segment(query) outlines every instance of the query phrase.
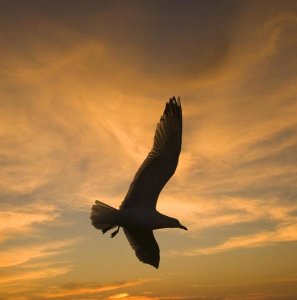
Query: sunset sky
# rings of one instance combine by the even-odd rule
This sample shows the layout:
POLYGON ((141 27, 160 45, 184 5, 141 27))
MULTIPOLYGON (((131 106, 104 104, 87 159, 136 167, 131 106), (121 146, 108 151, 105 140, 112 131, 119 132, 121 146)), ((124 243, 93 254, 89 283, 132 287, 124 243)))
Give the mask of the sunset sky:
POLYGON ((0 300, 87 299, 162 300, 180 299, 227 300, 297 300, 297 61, 297 1, 162 0, 158 1, 56 0, 30 1, 0 0, 0 300), (190 230, 168 229, 154 232, 161 251, 160 266, 158 270, 137 260, 122 231, 113 239, 92 227, 89 217, 91 206, 96 199, 117 208, 125 196, 133 176, 151 148, 155 129, 167 100, 174 95, 181 97, 184 119, 182 152, 176 173, 160 195, 157 208, 161 212, 179 219, 190 230))

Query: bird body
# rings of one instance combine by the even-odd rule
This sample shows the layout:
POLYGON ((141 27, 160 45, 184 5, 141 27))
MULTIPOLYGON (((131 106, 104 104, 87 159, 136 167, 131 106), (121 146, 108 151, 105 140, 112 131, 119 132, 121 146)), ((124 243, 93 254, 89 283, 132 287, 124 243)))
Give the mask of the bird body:
POLYGON ((153 230, 165 228, 172 228, 176 227, 180 228, 181 224, 175 219, 160 213, 156 210, 134 209, 129 208, 127 209, 123 209, 119 210, 119 220, 120 218, 119 226, 126 228, 132 227, 136 227, 140 229, 148 229, 153 230))
POLYGON ((153 230, 165 228, 179 228, 187 230, 178 220, 160 213, 156 210, 156 206, 159 194, 164 186, 174 173, 176 169, 181 149, 182 137, 182 114, 180 100, 172 97, 166 105, 164 112, 157 126, 155 134, 153 147, 137 172, 131 184, 127 194, 119 209, 114 208, 97 200, 92 207, 91 218, 93 226, 104 233, 114 228, 119 227, 111 235, 112 238, 119 232, 119 228, 122 227, 129 242, 139 260, 158 268, 160 259, 159 248, 153 234, 153 230))
MULTIPOLYGON (((173 228, 175 227, 184 229, 180 223, 175 219, 160 213, 156 210, 150 210, 139 208, 125 208, 117 210, 113 208, 109 213, 105 222, 115 226, 119 226, 124 228, 135 227, 141 229, 147 229, 154 230, 164 228, 173 228)), ((102 216, 100 221, 104 220, 102 216)))

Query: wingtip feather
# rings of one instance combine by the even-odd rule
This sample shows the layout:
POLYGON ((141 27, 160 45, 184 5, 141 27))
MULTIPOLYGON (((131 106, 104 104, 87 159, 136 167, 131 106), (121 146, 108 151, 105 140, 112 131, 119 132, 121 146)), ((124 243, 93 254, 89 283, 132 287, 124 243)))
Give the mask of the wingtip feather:
POLYGON ((151 262, 153 261, 146 261, 142 260, 143 263, 146 264, 150 265, 157 269, 159 269, 159 261, 151 262))

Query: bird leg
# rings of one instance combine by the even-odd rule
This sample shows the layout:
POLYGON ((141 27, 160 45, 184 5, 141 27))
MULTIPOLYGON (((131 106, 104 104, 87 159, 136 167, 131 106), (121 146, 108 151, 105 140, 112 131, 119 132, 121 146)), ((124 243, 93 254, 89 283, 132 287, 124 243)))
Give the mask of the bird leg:
POLYGON ((120 227, 119 225, 117 229, 117 231, 116 229, 113 233, 112 231, 111 238, 112 238, 118 234, 120 227))
POLYGON ((101 230, 104 235, 105 233, 115 227, 113 226, 115 225, 111 225, 106 227, 102 229, 101 230))

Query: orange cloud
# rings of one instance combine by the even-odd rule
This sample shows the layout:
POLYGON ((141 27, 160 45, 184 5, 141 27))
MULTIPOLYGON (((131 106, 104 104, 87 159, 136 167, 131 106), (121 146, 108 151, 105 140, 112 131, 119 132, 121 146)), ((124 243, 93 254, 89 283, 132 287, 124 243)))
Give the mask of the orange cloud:
POLYGON ((21 234, 27 234, 33 230, 35 225, 38 224, 52 222, 58 217, 58 214, 54 207, 50 206, 47 207, 45 206, 39 208, 39 204, 35 202, 34 212, 32 211, 31 206, 25 206, 19 211, 14 208, 1 211, 0 214, 0 242, 10 238, 14 238, 21 234))
POLYGON ((156 297, 152 298, 147 296, 130 296, 127 294, 122 294, 124 296, 122 297, 121 294, 118 294, 119 295, 115 295, 108 298, 109 299, 120 299, 124 298, 122 299, 129 300, 157 300, 161 298, 154 298, 156 297))
POLYGON ((292 223, 294 224, 282 225, 275 230, 258 232, 258 233, 250 235, 237 237, 233 237, 229 239, 225 242, 219 245, 211 247, 194 250, 183 253, 189 256, 195 255, 206 254, 212 254, 225 251, 229 251, 238 249, 243 248, 251 248, 270 245, 276 243, 297 241, 297 223, 292 223))
POLYGON ((130 295, 127 293, 119 293, 121 294, 116 294, 108 297, 108 299, 117 299, 126 298, 130 295))
POLYGON ((73 240, 59 241, 51 242, 43 244, 38 245, 34 245, 25 247, 25 246, 13 248, 9 248, 4 251, 0 252, 0 267, 9 267, 16 266, 21 264, 26 263, 34 259, 40 258, 44 258, 49 256, 56 255, 64 251, 68 247, 74 244, 77 239, 71 239, 73 240))
POLYGON ((10 284, 14 283, 21 284, 23 280, 24 281, 38 280, 39 279, 54 277, 67 273, 71 269, 68 267, 48 267, 48 268, 41 270, 35 270, 15 273, 9 274, 2 274, 0 277, 0 284, 10 284))
MULTIPOLYGON (((195 250, 182 250, 182 254, 193 255, 213 253, 295 240, 296 184, 296 131, 296 46, 295 42, 296 18, 287 4, 260 4, 256 3, 236 4, 231 1, 225 15, 215 9, 193 9, 183 5, 183 10, 171 10, 169 21, 157 3, 133 7, 111 4, 87 14, 79 13, 72 18, 67 15, 56 22, 52 21, 52 10, 46 5, 40 7, 40 16, 33 12, 27 16, 30 5, 6 12, 0 27, 4 39, 0 57, 1 62, 0 161, 1 165, 0 184, 1 203, 0 224, 0 241, 7 240, 7 251, 0 256, 0 265, 15 269, 19 266, 32 265, 39 257, 46 261, 50 255, 61 253, 67 245, 54 245, 40 237, 40 244, 23 248, 10 247, 10 238, 31 235, 40 224, 53 224, 59 214, 58 210, 44 211, 37 205, 37 200, 53 204, 63 212, 86 215, 92 202, 97 199, 116 206, 121 202, 136 171, 150 149, 155 128, 166 99, 174 94, 181 95, 184 114, 183 148, 177 173, 161 194, 158 206, 161 212, 177 217, 189 227, 189 233, 182 236, 182 247, 195 250), (195 248, 192 243, 204 230, 215 229, 230 228, 224 240, 217 243, 214 236, 208 236, 208 242, 216 246, 195 248), (269 223, 265 228, 256 228, 254 234, 247 234, 245 225, 263 221, 269 223), (25 211, 12 209, 30 202, 32 208, 25 211), (207 29, 200 21, 207 15, 207 29), (234 237, 233 226, 238 226, 234 237), (153 27, 147 32, 147 24, 153 27), (32 28, 38 29, 33 35, 32 28)), ((118 285, 48 289, 47 298, 85 296, 96 297, 96 293, 115 290, 118 285)), ((76 255, 76 271, 84 261, 78 248, 76 255)), ((87 220, 82 228, 84 236, 89 234, 87 220)), ((146 297, 130 294, 125 299, 146 297)), ((86 253, 90 253, 94 244, 90 244, 86 253)), ((107 258, 96 257, 99 263, 107 258)), ((60 223, 59 232, 65 229, 60 223)))
POLYGON ((82 297, 87 295, 100 293, 114 290, 122 288, 130 287, 142 284, 150 280, 136 280, 132 281, 129 281, 115 284, 103 285, 93 283, 91 284, 84 284, 72 287, 73 288, 61 288, 46 292, 41 295, 42 297, 47 298, 59 298, 79 295, 82 297))

